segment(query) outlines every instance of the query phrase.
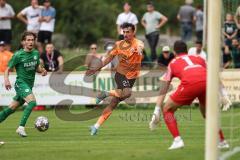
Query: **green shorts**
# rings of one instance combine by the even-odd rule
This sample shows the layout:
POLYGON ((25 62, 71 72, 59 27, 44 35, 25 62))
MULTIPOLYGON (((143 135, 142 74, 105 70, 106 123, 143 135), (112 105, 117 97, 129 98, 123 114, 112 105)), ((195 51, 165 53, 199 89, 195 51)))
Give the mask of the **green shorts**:
POLYGON ((24 97, 25 99, 28 95, 32 94, 32 88, 27 84, 23 82, 16 82, 14 88, 15 86, 16 96, 13 97, 13 100, 20 102, 20 103, 22 106, 25 102, 24 97))

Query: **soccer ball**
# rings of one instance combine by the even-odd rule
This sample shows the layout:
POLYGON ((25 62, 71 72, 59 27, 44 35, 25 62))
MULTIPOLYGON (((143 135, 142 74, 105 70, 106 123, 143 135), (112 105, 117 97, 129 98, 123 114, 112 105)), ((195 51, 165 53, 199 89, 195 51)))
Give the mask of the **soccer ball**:
POLYGON ((43 116, 41 116, 37 117, 37 119, 35 121, 35 128, 39 130, 37 131, 43 132, 47 130, 48 130, 49 126, 49 123, 48 118, 47 118, 43 116))

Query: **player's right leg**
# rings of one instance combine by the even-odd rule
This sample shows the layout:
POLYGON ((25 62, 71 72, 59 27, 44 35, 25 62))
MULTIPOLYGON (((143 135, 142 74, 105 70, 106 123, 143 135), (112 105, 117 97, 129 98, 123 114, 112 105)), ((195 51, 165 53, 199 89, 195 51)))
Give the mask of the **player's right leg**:
POLYGON ((2 122, 9 116, 13 113, 15 112, 16 108, 20 106, 20 102, 19 102, 15 100, 13 100, 9 106, 1 111, 0 114, 0 124, 2 122))
POLYGON ((98 131, 98 130, 103 123, 109 118, 112 113, 112 112, 117 106, 120 101, 119 98, 115 97, 112 97, 112 99, 110 103, 103 111, 101 116, 100 116, 98 120, 95 124, 96 125, 91 126, 90 129, 90 133, 91 131, 90 135, 96 135, 98 131))
POLYGON ((168 149, 170 150, 182 148, 184 147, 184 143, 180 135, 178 128, 177 121, 174 115, 174 114, 178 107, 182 106, 176 103, 169 97, 169 98, 165 104, 163 108, 163 115, 165 123, 168 129, 172 135, 174 139, 172 144, 168 149))
POLYGON ((222 82, 221 81, 220 88, 220 96, 221 102, 223 107, 222 108, 223 111, 227 111, 230 107, 232 104, 232 103, 229 98, 228 95, 228 94, 222 82))
POLYGON ((169 148, 170 150, 184 147, 184 144, 182 139, 180 136, 177 124, 177 121, 175 117, 174 118, 174 114, 177 108, 184 105, 190 105, 195 98, 199 95, 199 85, 198 83, 196 84, 184 84, 186 85, 180 84, 176 90, 173 94, 172 93, 164 106, 163 110, 163 114, 164 120, 168 129, 172 135, 174 139, 173 143, 172 144, 169 148))

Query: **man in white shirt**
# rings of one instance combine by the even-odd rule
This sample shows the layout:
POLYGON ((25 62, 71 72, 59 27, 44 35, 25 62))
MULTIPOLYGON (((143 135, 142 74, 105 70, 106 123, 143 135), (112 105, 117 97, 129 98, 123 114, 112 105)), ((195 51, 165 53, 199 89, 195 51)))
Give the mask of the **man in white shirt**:
POLYGON ((123 32, 121 28, 121 25, 125 23, 130 23, 134 25, 135 27, 135 35, 136 33, 138 21, 137 16, 133 13, 131 11, 131 6, 127 1, 125 4, 124 2, 123 10, 124 8, 124 12, 120 13, 117 18, 116 25, 117 23, 117 29, 119 37, 119 40, 123 40, 124 39, 123 34, 123 32))
POLYGON ((12 34, 11 19, 13 19, 15 15, 15 13, 13 9, 10 5, 6 3, 6 0, 0 0, 0 41, 4 41, 5 42, 7 46, 6 46, 8 50, 10 50, 10 46, 12 38, 12 34))
POLYGON ((17 18, 23 22, 27 25, 27 31, 31 31, 36 33, 38 32, 40 28, 40 24, 39 20, 41 13, 41 9, 39 5, 38 4, 38 0, 31 0, 31 6, 29 6, 25 8, 21 11, 18 13, 17 18))
POLYGON ((203 50, 202 45, 202 41, 196 41, 195 46, 196 47, 192 47, 188 50, 188 54, 191 55, 198 55, 204 59, 206 62, 207 58, 207 55, 205 51, 203 50))
POLYGON ((51 5, 51 1, 49 0, 44 0, 43 7, 39 21, 41 22, 40 26, 40 30, 38 34, 39 50, 40 53, 44 52, 43 51, 43 44, 51 43, 52 39, 52 33, 54 32, 55 22, 56 10, 51 5))

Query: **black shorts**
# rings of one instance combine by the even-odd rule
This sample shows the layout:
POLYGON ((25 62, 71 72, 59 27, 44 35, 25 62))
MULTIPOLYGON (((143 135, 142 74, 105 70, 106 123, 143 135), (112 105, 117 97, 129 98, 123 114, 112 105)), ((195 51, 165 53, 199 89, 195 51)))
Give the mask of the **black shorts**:
POLYGON ((117 72, 116 71, 115 77, 115 81, 117 85, 117 89, 132 88, 134 84, 136 79, 127 79, 127 78, 126 76, 121 74, 117 72))
POLYGON ((45 43, 51 43, 52 37, 52 32, 48 31, 39 31, 38 34, 38 42, 43 43, 47 44, 45 43))
POLYGON ((12 36, 12 31, 10 30, 0 30, 0 41, 3 41, 7 44, 11 44, 12 36))

